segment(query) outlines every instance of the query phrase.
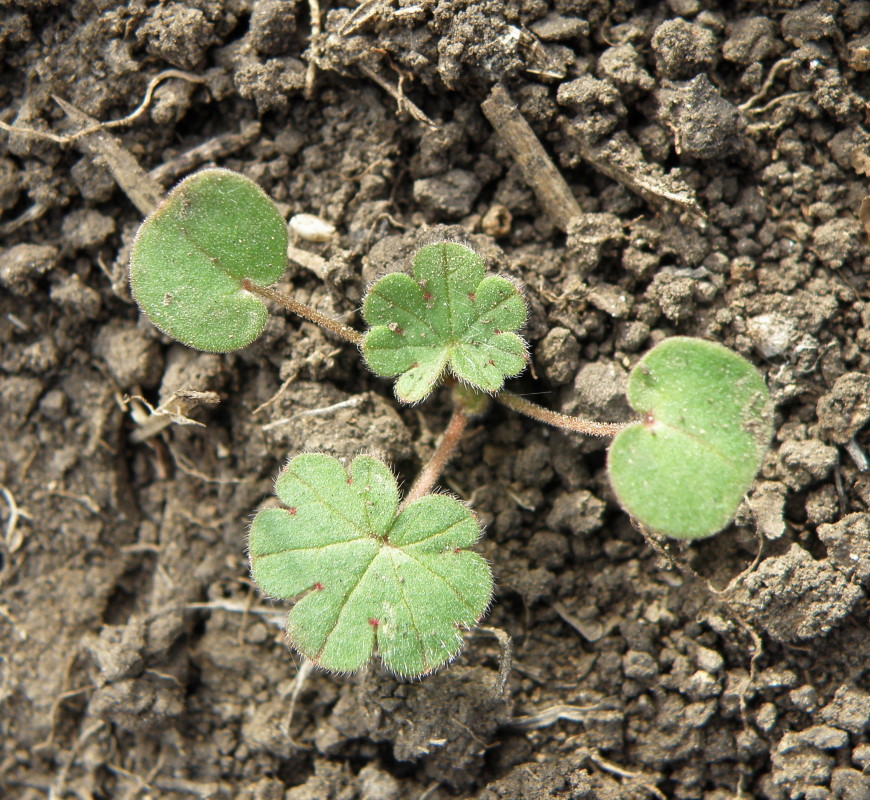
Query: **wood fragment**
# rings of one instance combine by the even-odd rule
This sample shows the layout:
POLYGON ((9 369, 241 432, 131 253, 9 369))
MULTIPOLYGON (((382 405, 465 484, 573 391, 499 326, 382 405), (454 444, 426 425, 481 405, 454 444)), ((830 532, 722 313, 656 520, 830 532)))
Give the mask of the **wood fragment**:
POLYGON ((370 20, 382 12, 383 0, 363 0, 352 12, 343 23, 338 32, 340 36, 346 37, 355 33, 359 30, 370 20))
MULTIPOLYGON (((106 165, 120 187, 143 215, 149 214, 159 203, 164 193, 163 188, 144 171, 132 154, 123 147, 119 139, 106 131, 97 128, 77 139, 78 147, 96 161, 106 165)), ((95 125, 100 125, 97 121, 60 97, 52 96, 74 124, 90 129, 95 125)))
POLYGON ((122 398, 122 407, 130 406, 130 414, 137 426, 130 434, 130 440, 135 443, 140 443, 160 433, 172 424, 206 427, 203 423, 189 418, 188 414, 199 405, 216 405, 221 401, 217 393, 210 391, 203 392, 191 390, 181 390, 176 392, 165 402, 156 409, 142 397, 138 395, 122 398), (145 412, 136 404, 144 406, 145 412))
POLYGON ((574 629, 582 638, 589 642, 595 642, 602 638, 605 632, 605 628, 599 620, 584 620, 571 613, 564 604, 559 601, 553 601, 551 606, 561 619, 574 629))
POLYGON ((288 259, 292 262, 297 264, 310 271, 323 281, 327 283, 327 277, 328 261, 322 257, 315 253, 289 245, 287 253, 288 259))
POLYGON ((499 695, 504 695, 505 691, 512 667, 512 639, 508 633, 502 629, 491 626, 480 626, 477 630, 488 633, 496 638, 500 647, 499 670, 496 685, 497 691, 499 695))
POLYGON ((491 91, 489 96, 481 105, 483 112, 519 167, 526 182, 534 192, 545 214, 551 218, 560 230, 567 232, 571 220, 581 214, 581 209, 569 186, 504 86, 497 84, 491 91))
POLYGON ((524 715, 519 715, 512 718, 509 724, 511 728, 522 730, 533 730, 548 727, 560 720, 575 722, 583 722, 590 713, 602 710, 614 710, 613 704, 597 703, 589 706, 578 706, 567 704, 556 704, 535 713, 524 715))
POLYGON ((870 468, 870 460, 867 455, 862 449, 858 443, 856 437, 852 436, 850 440, 844 445, 845 449, 852 459, 859 472, 867 472, 870 468))
POLYGON ((391 84, 374 69, 364 64, 359 64, 359 69, 368 77, 376 83, 396 100, 398 108, 398 113, 406 112, 414 119, 425 124, 434 130, 438 127, 419 107, 406 97, 403 90, 403 77, 401 77, 397 88, 391 84))
POLYGON ((308 62, 306 70, 304 88, 304 98, 310 100, 313 96, 318 60, 319 46, 319 42, 322 31, 321 14, 321 9, 319 4, 319 0, 308 0, 311 32, 309 40, 311 50, 313 54, 308 62))
POLYGON ((624 133, 618 133, 602 143, 590 144, 569 126, 565 126, 564 131, 572 140, 580 157, 599 172, 624 186, 654 205, 673 204, 702 220, 706 220, 706 215, 698 203, 691 187, 670 175, 664 174, 661 169, 648 163, 643 157, 638 145, 624 133))
POLYGON ((208 140, 168 160, 148 172, 148 177, 164 187, 178 179, 181 175, 190 172, 202 164, 215 161, 248 146, 259 138, 262 126, 257 120, 244 124, 238 133, 225 133, 208 140))
POLYGON ((865 233, 870 237, 870 195, 862 199, 859 209, 858 216, 864 228, 865 233))

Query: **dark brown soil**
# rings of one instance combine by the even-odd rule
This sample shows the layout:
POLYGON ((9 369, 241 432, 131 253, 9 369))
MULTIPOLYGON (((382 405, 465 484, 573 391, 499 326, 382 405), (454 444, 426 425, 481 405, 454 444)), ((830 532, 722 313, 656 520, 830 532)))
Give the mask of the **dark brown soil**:
POLYGON ((322 32, 313 38, 309 5, 298 0, 16 1, 0 9, 0 121, 22 130, 0 134, 0 731, 0 796, 7 798, 231 798, 243 800, 366 800, 692 798, 870 798, 870 635, 867 627, 870 551, 868 248, 857 214, 870 170, 870 2, 777 0, 721 4, 700 0, 414 0, 323 3, 322 32), (279 312, 260 341, 236 355, 199 355, 165 339, 140 317, 125 283, 131 237, 156 193, 205 162, 240 170, 260 183, 288 215, 317 214, 337 229, 329 242, 299 240, 282 288, 353 325, 365 285, 384 271, 403 269, 414 247, 442 236, 468 241, 497 270, 526 284, 534 369, 511 386, 559 410, 619 420, 626 371, 652 344, 672 333, 708 337, 739 351, 763 369, 777 405, 775 442, 737 524, 715 538, 671 551, 678 565, 650 549, 615 504, 605 477, 603 443, 562 434, 496 407, 467 435, 442 484, 475 506, 487 528, 480 550, 492 563, 499 590, 487 623, 513 636, 514 666, 504 696, 497 693, 498 643, 489 632, 471 632, 458 662, 421 682, 401 684, 374 664, 356 677, 311 674, 295 684, 300 660, 282 644, 280 609, 265 604, 247 578, 245 529, 287 456, 313 449, 345 457, 367 450, 387 458, 407 483, 430 452, 450 413, 446 395, 409 410, 394 403, 389 383, 367 373, 353 349, 279 312), (480 106, 498 83, 508 92, 569 185, 568 205, 549 206, 480 106), (120 119, 140 106, 150 81, 167 69, 141 114, 111 130, 66 140, 94 120, 120 119), (168 404, 204 426, 150 418, 146 403, 168 404))

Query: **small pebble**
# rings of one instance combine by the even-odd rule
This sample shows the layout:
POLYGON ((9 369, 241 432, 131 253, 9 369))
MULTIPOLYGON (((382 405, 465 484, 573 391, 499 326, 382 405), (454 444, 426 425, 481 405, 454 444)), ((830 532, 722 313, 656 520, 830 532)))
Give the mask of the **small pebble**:
POLYGON ((293 216, 289 221, 288 225, 291 231, 304 241, 311 242, 320 243, 329 241, 336 232, 336 228, 330 223, 314 215, 305 213, 301 213, 293 216))
POLYGON ((485 233, 496 238, 505 236, 510 233, 512 222, 512 214, 504 205, 498 204, 493 204, 487 211, 481 220, 481 230, 485 233))

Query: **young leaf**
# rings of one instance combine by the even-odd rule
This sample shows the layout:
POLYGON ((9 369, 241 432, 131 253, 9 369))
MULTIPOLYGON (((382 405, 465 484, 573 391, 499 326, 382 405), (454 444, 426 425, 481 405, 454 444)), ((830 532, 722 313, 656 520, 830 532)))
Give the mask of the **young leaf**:
POLYGON ((250 532, 249 548, 253 578, 266 594, 283 600, 302 595, 288 614, 287 637, 299 652, 325 669, 340 672, 356 671, 368 661, 375 648, 386 667, 402 677, 418 677, 434 670, 458 653, 463 640, 457 628, 474 626, 487 609, 493 588, 490 570, 483 558, 468 549, 479 539, 478 525, 470 510, 456 500, 443 495, 426 495, 398 512, 399 497, 396 479, 383 463, 366 455, 354 458, 348 473, 336 459, 322 454, 305 454, 295 457, 279 475, 274 489, 286 508, 267 508, 256 515, 250 532))
POLYGON ((692 338, 676 337, 663 341, 643 357, 630 374, 627 395, 630 403, 645 419, 624 429, 614 438, 608 453, 608 472, 618 500, 633 517, 652 530, 671 537, 691 539, 715 534, 730 522, 759 469, 772 434, 772 411, 769 394, 758 370, 742 357, 718 344, 692 338))
POLYGON ((277 282, 286 267, 288 238, 285 221, 271 199, 252 181, 240 174, 224 169, 206 169, 185 178, 143 222, 133 243, 130 264, 130 279, 133 296, 143 312, 163 332, 189 346, 211 352, 225 352, 246 346, 259 337, 269 315, 261 300, 240 286, 244 278, 262 286, 277 282))
POLYGON ((399 376, 395 389, 398 399, 410 403, 420 401, 430 393, 447 369, 461 380, 480 390, 491 393, 501 389, 505 378, 518 374, 526 364, 525 342, 514 332, 524 325, 527 314, 524 299, 516 287, 505 278, 494 276, 484 277, 484 262, 475 252, 460 244, 442 242, 421 248, 413 260, 413 278, 403 273, 392 273, 382 278, 371 287, 364 301, 363 316, 371 327, 364 339, 363 356, 375 374, 387 377, 399 376))

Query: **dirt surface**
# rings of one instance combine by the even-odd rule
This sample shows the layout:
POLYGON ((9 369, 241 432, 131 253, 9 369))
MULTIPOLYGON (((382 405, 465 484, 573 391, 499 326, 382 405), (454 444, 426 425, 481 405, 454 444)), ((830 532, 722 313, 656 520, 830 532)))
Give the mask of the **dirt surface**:
POLYGON ((870 798, 870 637, 867 626, 870 559, 868 245, 857 216, 870 170, 870 2, 553 0, 413 0, 323 3, 320 30, 300 0, 17 1, 0 9, 0 121, 18 129, 0 134, 0 709, 0 795, 5 798, 235 798, 241 800, 365 800, 693 798, 870 798), (650 549, 615 504, 604 473, 604 443, 556 432, 496 406, 467 436, 441 483, 476 507, 487 529, 479 549, 491 562, 499 589, 488 621, 514 637, 514 666, 504 694, 498 692, 499 643, 486 631, 471 632, 458 662, 421 682, 402 684, 374 665, 355 677, 308 674, 281 641, 281 610, 264 602, 248 579, 245 530, 287 456, 314 449, 346 458, 364 450, 385 457, 408 484, 445 426, 450 404, 444 393, 413 409, 396 405, 389 383, 367 373, 352 348, 278 311, 257 344, 226 357, 195 353, 167 340, 139 316, 126 284, 126 258, 137 224, 163 189, 208 162, 236 169, 259 181, 287 215, 315 214, 336 228, 325 242, 301 238, 281 288, 355 326, 362 292, 379 273, 406 268, 414 247, 444 236, 469 242, 494 270, 525 282, 534 369, 510 385, 555 409, 617 421, 630 413, 621 394, 629 367, 653 344, 672 333, 707 337, 738 350, 762 369, 777 405, 775 440, 737 524, 717 537, 663 554, 650 549), (511 126, 489 124, 498 112, 526 122, 552 165, 511 144, 511 126), (113 129, 97 131, 91 123, 128 116, 113 129), (540 185, 552 172, 568 185, 540 185), (176 415, 151 417, 146 403, 176 415))

